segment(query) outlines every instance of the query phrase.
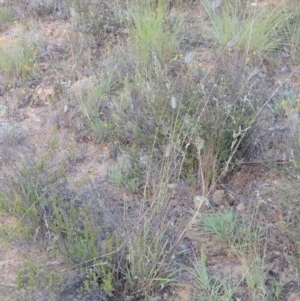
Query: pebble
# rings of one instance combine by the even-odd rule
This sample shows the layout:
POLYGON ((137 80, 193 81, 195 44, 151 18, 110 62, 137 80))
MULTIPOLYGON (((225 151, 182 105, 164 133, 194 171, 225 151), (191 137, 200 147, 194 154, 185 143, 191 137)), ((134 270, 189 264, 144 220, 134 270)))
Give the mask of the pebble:
POLYGON ((239 212, 244 212, 245 210, 245 205, 241 203, 238 205, 237 204, 236 210, 239 212))
POLYGON ((199 206, 200 206, 201 209, 201 206, 210 207, 211 207, 211 205, 209 199, 203 196, 197 195, 194 198, 194 202, 195 210, 198 210, 199 206), (202 204, 202 205, 199 204, 203 203, 202 204))
POLYGON ((212 197, 212 201, 215 205, 220 206, 225 204, 226 202, 225 194, 225 190, 217 190, 213 193, 212 197))

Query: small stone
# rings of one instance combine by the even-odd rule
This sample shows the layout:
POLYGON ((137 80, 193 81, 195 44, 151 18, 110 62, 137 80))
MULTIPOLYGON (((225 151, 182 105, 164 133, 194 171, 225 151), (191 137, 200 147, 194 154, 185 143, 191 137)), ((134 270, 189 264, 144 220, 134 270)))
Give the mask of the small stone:
POLYGON ((159 296, 151 296, 149 299, 149 301, 157 301, 161 300, 159 296))
POLYGON ((139 160, 139 161, 142 166, 146 166, 149 162, 149 157, 147 156, 141 156, 139 160))
POLYGON ((285 66, 281 67, 281 72, 286 73, 290 73, 291 72, 291 68, 288 66, 285 66))
POLYGON ((82 162, 85 158, 85 156, 81 154, 77 154, 76 156, 76 160, 77 164, 78 162, 82 162))
POLYGON ((180 204, 178 200, 176 199, 171 199, 170 204, 171 206, 175 206, 174 207, 179 205, 180 204))
POLYGON ((178 183, 171 183, 166 186, 170 189, 176 189, 178 187, 178 183))
POLYGON ((195 210, 197 210, 203 206, 210 207, 211 207, 211 205, 209 199, 203 196, 197 195, 194 198, 194 202, 195 210))
POLYGON ((236 210, 239 212, 244 212, 245 210, 245 205, 241 203, 238 205, 237 204, 236 210))
POLYGON ((225 190, 217 190, 213 193, 212 198, 212 202, 216 205, 221 206, 219 205, 224 205, 226 201, 225 196, 226 196, 225 194, 225 190))

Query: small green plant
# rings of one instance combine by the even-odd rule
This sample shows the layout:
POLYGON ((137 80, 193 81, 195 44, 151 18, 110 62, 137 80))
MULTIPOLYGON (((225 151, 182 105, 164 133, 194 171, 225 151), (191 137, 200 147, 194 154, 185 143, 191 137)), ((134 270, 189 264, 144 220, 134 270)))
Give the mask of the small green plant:
POLYGON ((76 142, 74 138, 72 136, 71 138, 68 146, 69 160, 74 163, 74 161, 75 163, 77 158, 76 151, 76 142))
POLYGON ((142 178, 143 172, 139 164, 133 160, 128 159, 130 160, 127 163, 123 162, 119 163, 115 163, 110 166, 108 171, 108 175, 110 179, 115 185, 124 190, 128 192, 135 193, 137 193, 141 187, 142 182, 142 178))
POLYGON ((23 298, 25 298, 24 291, 26 292, 26 296, 29 300, 35 296, 37 290, 44 291, 44 294, 48 296, 48 300, 55 300, 55 294, 65 285, 65 281, 58 271, 54 269, 49 265, 44 264, 43 262, 38 260, 34 260, 29 256, 24 262, 22 266, 19 270, 17 274, 17 290, 22 291, 23 298))
POLYGON ((47 148, 47 153, 46 155, 47 159, 50 159, 54 157, 57 152, 59 148, 59 139, 57 133, 57 127, 53 128, 53 136, 50 138, 46 139, 45 143, 46 143, 48 150, 47 148))
POLYGON ((29 286, 32 287, 36 285, 38 280, 37 277, 39 269, 39 264, 31 259, 27 259, 29 260, 26 260, 22 268, 22 269, 19 270, 18 275, 17 284, 17 288, 20 289, 25 288, 29 286))
POLYGON ((59 200, 53 203, 53 213, 51 221, 51 230, 60 238, 54 243, 53 248, 57 249, 57 244, 67 260, 77 264, 86 276, 86 278, 81 289, 86 292, 93 288, 99 288, 103 290, 111 297, 116 286, 117 275, 114 272, 115 261, 118 254, 118 249, 121 243, 119 234, 115 231, 111 233, 105 230, 104 223, 101 222, 101 219, 96 217, 91 208, 87 206, 83 207, 77 208, 72 203, 67 207, 59 200), (99 241, 100 236, 105 238, 99 241))
POLYGON ((69 208, 63 209, 62 200, 58 199, 52 204, 53 208, 53 215, 52 217, 53 231, 59 235, 64 237, 63 253, 71 260, 78 263, 82 263, 97 257, 98 250, 97 249, 97 233, 101 231, 101 229, 95 228, 88 217, 89 209, 85 208, 76 209, 74 205, 70 203, 69 208))
POLYGON ((3 30, 6 25, 11 21, 12 21, 13 13, 13 11, 9 8, 4 7, 0 7, 0 30, 3 30))
POLYGON ((30 42, 27 38, 21 38, 11 45, 0 45, 0 68, 5 74, 8 81, 14 81, 15 79, 24 81, 27 81, 38 72, 38 64, 37 57, 38 45, 30 42))
POLYGON ((46 212, 49 212, 49 203, 58 197, 57 185, 65 183, 65 171, 63 167, 51 170, 43 158, 41 158, 35 162, 21 162, 17 164, 13 163, 10 170, 7 171, 7 175, 3 182, 4 186, 1 191, 0 198, 0 207, 6 212, 18 218, 21 225, 22 232, 18 234, 24 234, 25 237, 30 237, 33 233, 38 228, 40 223, 42 224, 46 223, 46 228, 48 228, 47 223, 47 216, 46 212))
POLYGON ((274 106, 275 108, 275 113, 278 115, 288 116, 294 113, 298 114, 300 107, 300 95, 298 95, 294 92, 293 91, 285 90, 284 92, 275 98, 274 106))
POLYGON ((236 290, 236 288, 232 285, 228 279, 223 280, 219 277, 216 278, 209 274, 206 265, 206 256, 203 250, 201 250, 201 257, 200 262, 192 262, 192 267, 187 269, 192 276, 194 280, 195 284, 194 300, 213 301, 222 301, 231 300, 236 290))

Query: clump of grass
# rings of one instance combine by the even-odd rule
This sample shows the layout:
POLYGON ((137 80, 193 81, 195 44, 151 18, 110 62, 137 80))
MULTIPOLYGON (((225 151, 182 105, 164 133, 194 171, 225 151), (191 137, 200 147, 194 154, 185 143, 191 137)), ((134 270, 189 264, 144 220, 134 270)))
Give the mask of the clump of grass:
POLYGON ((84 82, 82 84, 75 92, 75 96, 79 104, 84 117, 85 121, 89 128, 96 137, 108 138, 113 131, 116 126, 111 122, 109 122, 112 114, 110 111, 109 104, 107 100, 107 96, 113 91, 113 82, 115 79, 112 73, 111 75, 104 74, 101 78, 97 79, 92 77, 84 82))
POLYGON ((168 208, 166 205, 166 193, 157 189, 157 195, 149 203, 144 200, 141 209, 140 215, 135 225, 132 229, 128 229, 127 237, 129 237, 127 246, 128 250, 128 266, 124 271, 124 276, 126 280, 126 289, 132 296, 139 297, 149 297, 154 293, 172 285, 176 285, 176 272, 174 259, 176 254, 174 246, 175 241, 172 235, 172 230, 167 225, 167 216, 168 208))
POLYGON ((245 271, 245 278, 247 285, 248 295, 251 300, 260 300, 264 301, 279 300, 280 288, 279 283, 274 283, 272 287, 269 287, 265 284, 267 276, 268 270, 265 269, 263 261, 259 257, 255 257, 250 263, 243 259, 242 261, 245 271))
POLYGON ((236 291, 236 288, 231 284, 229 279, 222 280, 221 277, 215 277, 208 272, 206 265, 206 256, 203 250, 201 250, 201 255, 200 262, 192 262, 192 267, 187 270, 192 276, 195 283, 193 296, 194 300, 213 301, 222 301, 231 300, 231 299, 236 291))
POLYGON ((1 208, 7 212, 19 218, 21 223, 24 225, 24 229, 27 229, 29 234, 34 232, 38 226, 48 208, 47 201, 49 201, 57 196, 55 184, 65 179, 65 174, 63 169, 59 169, 54 171, 45 170, 45 161, 42 159, 35 163, 23 164, 20 166, 13 165, 13 169, 9 171, 4 181, 6 185, 1 192, 1 208))
POLYGON ((177 35, 180 25, 180 20, 178 19, 170 20, 169 15, 169 6, 168 1, 158 0, 159 1, 148 0, 141 2, 136 0, 128 9, 128 27, 129 25, 131 39, 139 58, 145 63, 148 64, 151 62, 159 65, 167 63, 175 55, 177 46, 179 43, 179 39, 177 35))
POLYGON ((281 42, 277 32, 278 28, 284 25, 287 19, 287 16, 283 14, 279 6, 274 8, 259 6, 253 6, 241 0, 233 2, 225 1, 215 8, 210 3, 206 2, 204 4, 206 16, 200 25, 203 25, 206 33, 206 36, 211 38, 225 48, 237 48, 247 55, 256 52, 257 54, 266 55, 277 50, 281 42))
POLYGON ((128 260, 129 267, 125 269, 124 274, 126 281, 126 289, 134 296, 148 296, 157 290, 160 290, 168 286, 176 284, 175 276, 176 272, 171 264, 170 256, 167 256, 168 250, 168 241, 164 238, 167 228, 159 229, 157 233, 151 233, 150 229, 144 233, 148 224, 144 224, 142 230, 138 231, 128 245, 129 249, 128 260))
POLYGON ((253 221, 250 224, 245 217, 241 217, 235 212, 231 208, 221 211, 205 214, 199 215, 199 225, 202 232, 206 235, 211 235, 215 237, 224 244, 230 246, 235 253, 239 254, 245 254, 250 251, 254 248, 259 248, 263 246, 265 240, 262 228, 253 221))
POLYGON ((25 82, 37 74, 38 70, 38 66, 37 53, 39 46, 35 43, 30 42, 30 40, 26 38, 21 38, 11 45, 0 45, 0 68, 4 73, 8 81, 13 82, 16 80, 20 80, 25 82))

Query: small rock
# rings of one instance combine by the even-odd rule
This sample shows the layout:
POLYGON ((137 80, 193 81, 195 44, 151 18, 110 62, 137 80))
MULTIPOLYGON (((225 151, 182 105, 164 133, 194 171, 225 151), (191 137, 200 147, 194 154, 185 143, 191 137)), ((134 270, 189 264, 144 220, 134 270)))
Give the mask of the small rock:
POLYGON ((244 212, 245 210, 245 205, 241 203, 238 205, 237 204, 236 210, 239 212, 244 212))
POLYGON ((292 293, 288 298, 288 300, 286 301, 300 301, 300 293, 292 293))
POLYGON ((85 156, 81 154, 77 154, 76 156, 76 160, 77 164, 78 162, 82 162, 85 158, 85 156))
POLYGON ((218 206, 223 205, 226 203, 225 192, 225 190, 217 190, 213 193, 212 198, 212 202, 216 205, 218 206))
POLYGON ((149 299, 149 301, 158 301, 162 299, 158 296, 151 296, 149 299))
POLYGON ((291 72, 291 68, 288 66, 282 66, 280 70, 282 71, 280 72, 286 73, 290 73, 291 72))
POLYGON ((139 161, 142 166, 146 166, 149 162, 149 157, 147 156, 141 156, 139 160, 139 161))
POLYGON ((173 199, 170 200, 170 205, 176 207, 174 206, 178 206, 180 203, 178 200, 173 198, 173 199))
POLYGON ((194 202, 195 210, 197 210, 203 206, 210 207, 211 207, 211 205, 209 199, 203 196, 197 195, 194 198, 194 202))
POLYGON ((178 188, 178 183, 171 183, 166 186, 170 189, 174 189, 178 188))

